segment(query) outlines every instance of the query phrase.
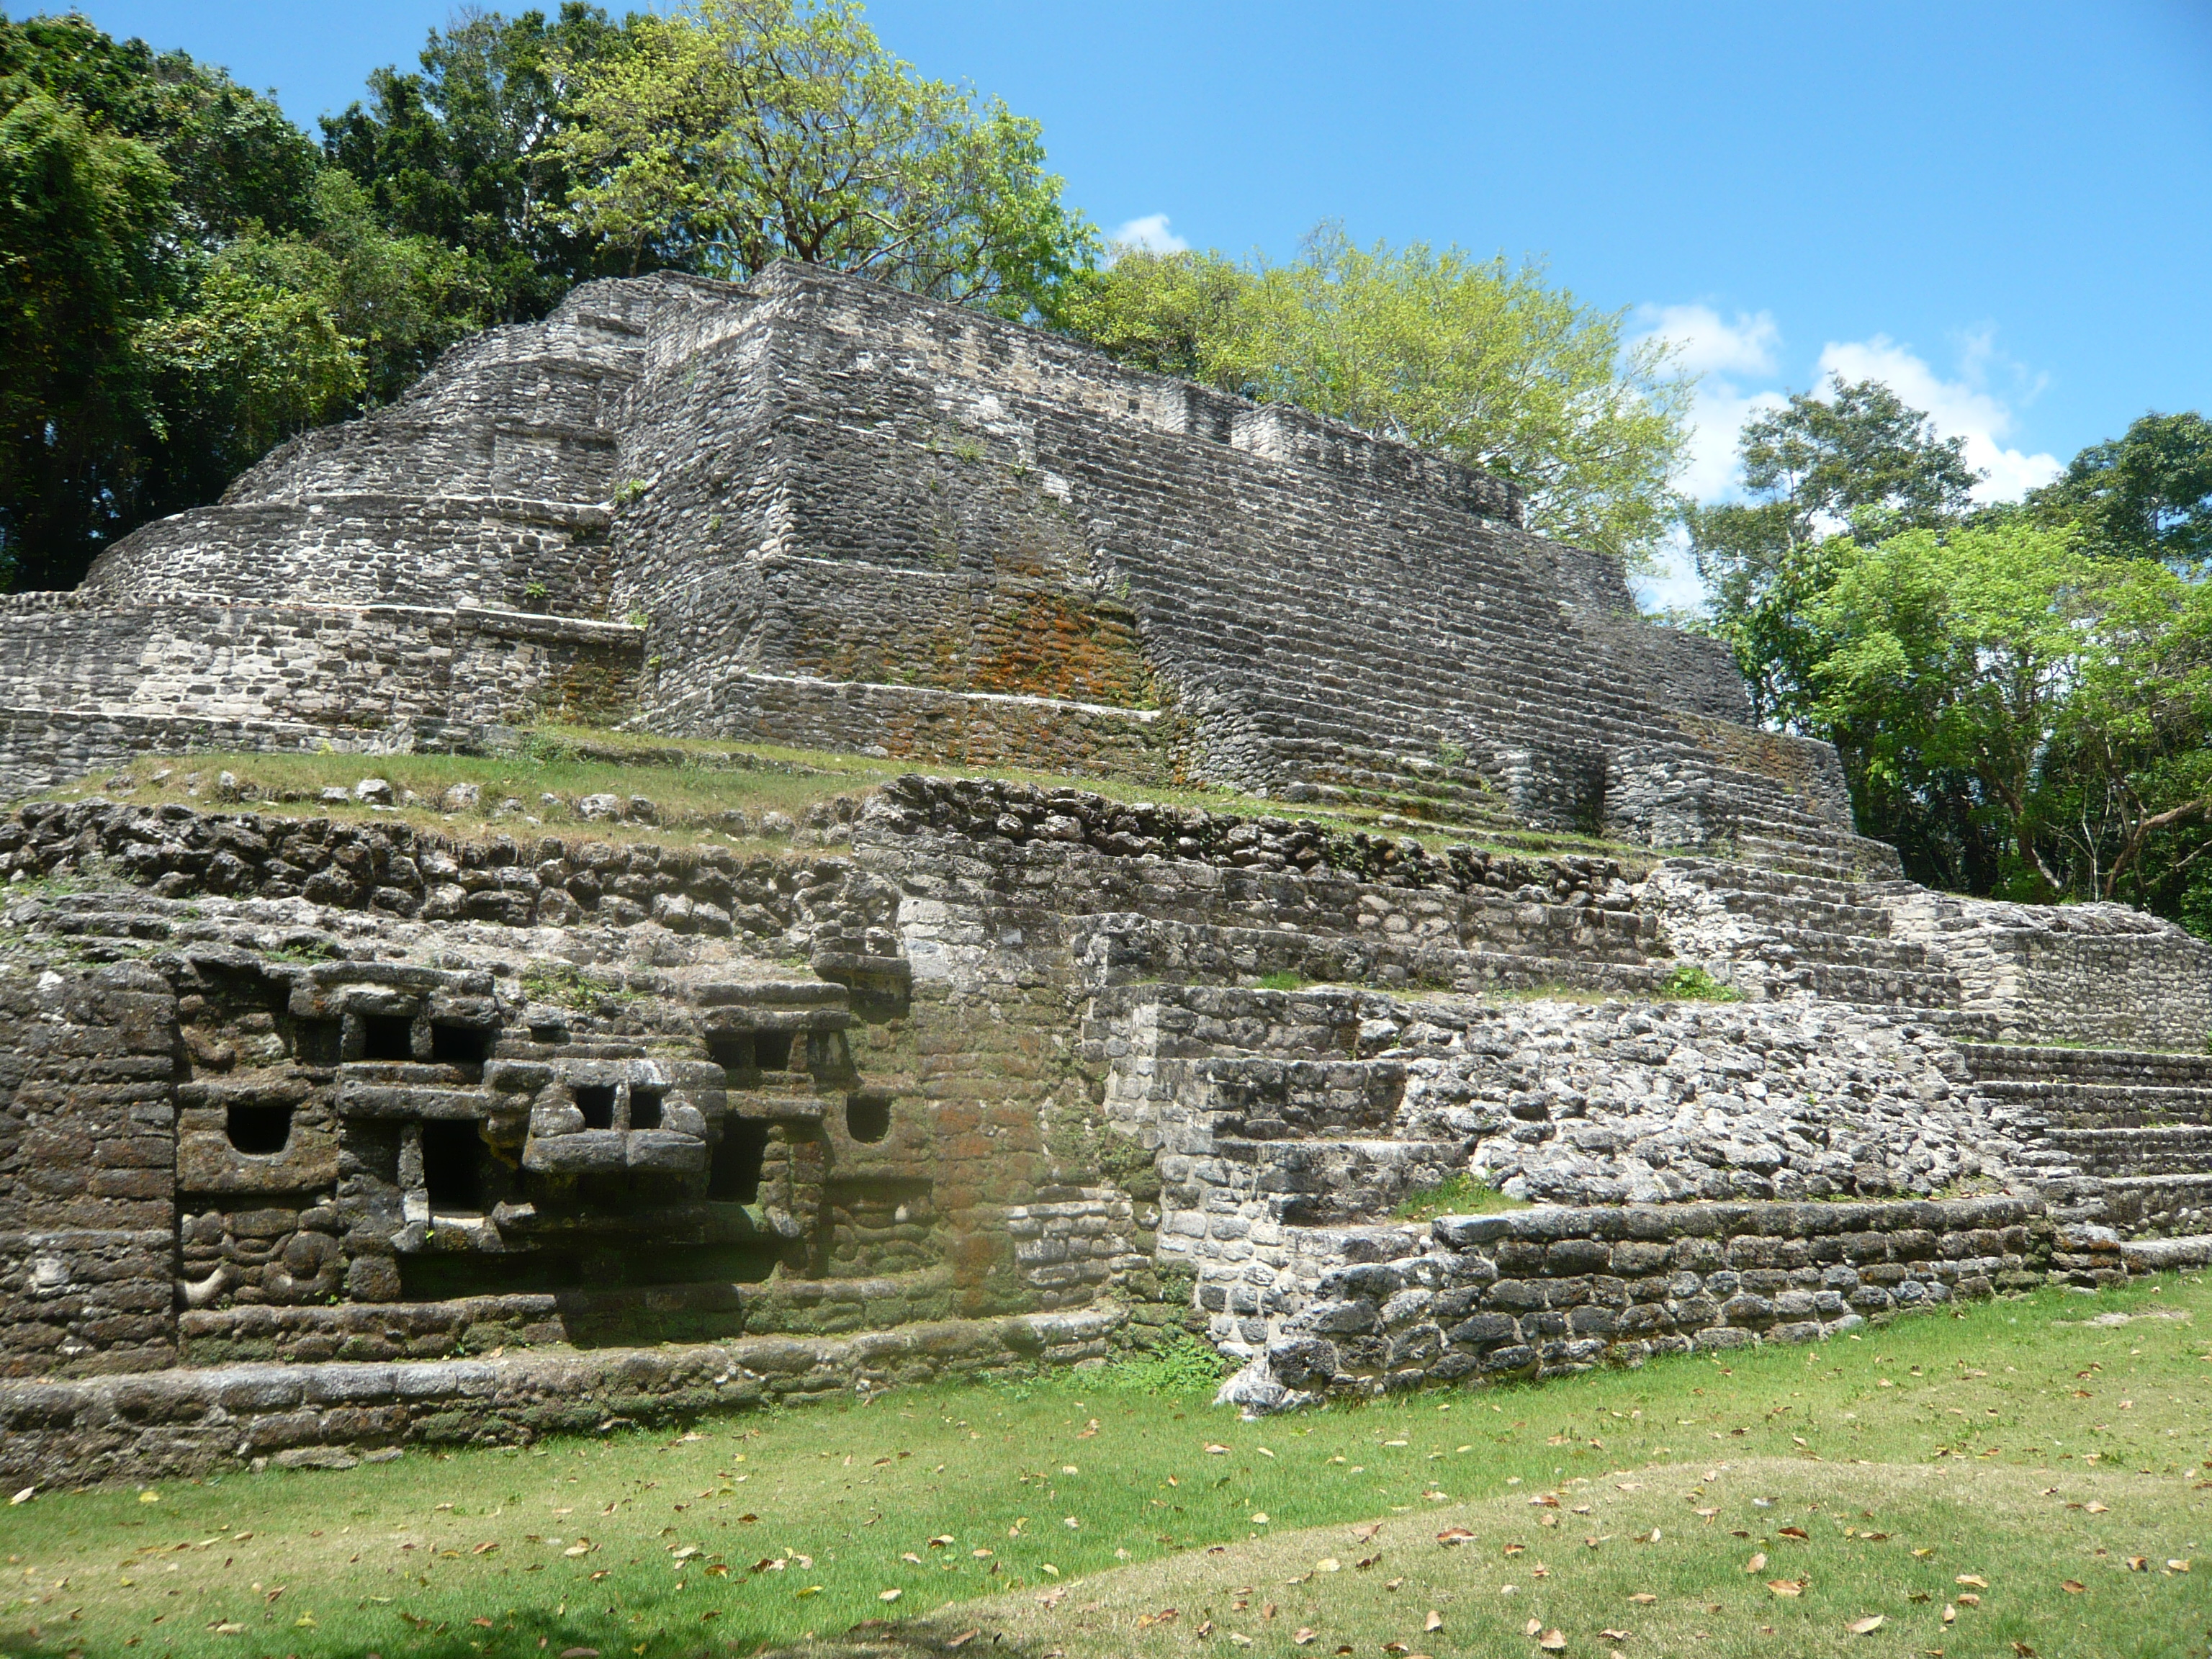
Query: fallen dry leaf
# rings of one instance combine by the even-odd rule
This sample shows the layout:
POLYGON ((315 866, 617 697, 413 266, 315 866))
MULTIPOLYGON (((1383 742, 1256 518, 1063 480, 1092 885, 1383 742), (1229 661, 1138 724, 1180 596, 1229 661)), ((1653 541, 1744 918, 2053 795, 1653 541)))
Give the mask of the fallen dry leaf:
POLYGON ((1380 1531, 1382 1523, 1377 1522, 1352 1528, 1351 1534, 1356 1541, 1364 1543, 1371 1540, 1380 1531))
POLYGON ((1436 1632, 1443 1628, 1443 1621, 1440 1612, 1431 1609, 1427 1613, 1424 1627, 1425 1632, 1436 1632))
POLYGON ((1524 1627, 1524 1634, 1533 1637, 1539 1635, 1543 1628, 1540 1619, 1530 1618, 1524 1627))
POLYGON ((1845 1628, 1849 1632, 1856 1635, 1869 1634, 1882 1627, 1886 1621, 1885 1615, 1871 1615, 1850 1622, 1845 1628))
POLYGON ((2069 1578, 2062 1582, 2061 1588, 2065 1591, 2071 1594, 2085 1593, 2086 1586, 2079 1581, 2069 1578))
MULTIPOLYGON (((1475 1537, 1474 1532, 1462 1527, 1452 1527, 1436 1534, 1438 1544, 1449 1547, 1471 1540, 1475 1537)), ((1509 1553, 1513 1553, 1513 1547, 1509 1546, 1509 1553)))
POLYGON ((1987 1589, 1989 1585, 1987 1580, 1978 1575, 1971 1574, 1960 1574, 1956 1576, 1954 1582, 1960 1586, 1966 1586, 1977 1589, 1987 1589))
POLYGON ((2186 1573, 2191 1571, 2191 1562, 2185 1559, 2170 1559, 2166 1562, 2166 1566, 2170 1572, 2186 1573))
POLYGON ((2130 1570, 2135 1571, 2147 1571, 2149 1565, 2148 1558, 2140 1555, 2126 1558, 2125 1564, 2130 1570))
POLYGON ((1767 1557, 1763 1552, 1754 1553, 1745 1565, 1743 1571, 1748 1574, 1755 1574, 1767 1565, 1767 1557))
POLYGON ((1635 1593, 1629 1596, 1629 1600, 1633 1603, 1648 1606, 1656 1603, 1657 1597, 1651 1593, 1635 1593))
POLYGON ((2109 1506, 2100 1502, 2092 1501, 2085 1506, 2087 1513, 2098 1514, 2109 1512, 2109 1506))
POLYGON ((1778 1580, 1768 1582, 1767 1587, 1776 1595, 1787 1597, 1796 1597, 1801 1595, 1803 1586, 1796 1580, 1778 1580))
POLYGON ((1294 1644, 1302 1646, 1309 1644, 1316 1639, 1316 1632, 1308 1627, 1300 1627, 1292 1638, 1294 1644))
POLYGON ((903 1591, 896 1588, 890 1588, 879 1592, 878 1600, 886 1603, 893 1602, 900 1599, 903 1591))
POLYGON ((1555 1628, 1543 1632, 1538 1638, 1538 1647, 1548 1651, 1562 1651, 1567 1647, 1567 1638, 1561 1630, 1555 1628))

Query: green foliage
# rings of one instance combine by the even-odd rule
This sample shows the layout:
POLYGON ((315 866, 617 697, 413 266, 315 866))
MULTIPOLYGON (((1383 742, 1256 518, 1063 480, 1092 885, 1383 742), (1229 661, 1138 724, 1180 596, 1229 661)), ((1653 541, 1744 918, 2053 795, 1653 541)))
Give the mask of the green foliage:
POLYGON ((2074 526, 2085 550, 2103 556, 2157 560, 2181 572, 2202 574, 2212 556, 2212 422, 2195 411, 2168 415, 2153 411, 2135 421, 2121 438, 2090 446, 2075 457, 2062 478, 2030 494, 2025 507, 2039 520, 2074 526))
POLYGON ((1273 991, 1293 992, 1305 988, 1308 981, 1294 972, 1279 971, 1260 976, 1256 982, 1259 988, 1273 991))
POLYGON ((1432 1219, 1439 1216, 1498 1213, 1530 1207, 1527 1200, 1510 1196, 1462 1172, 1435 1185, 1409 1194, 1389 1212, 1396 1218, 1417 1221, 1432 1219))
POLYGON ((2175 573, 2197 570, 2212 477, 2212 431, 2197 415, 2145 416, 2123 439, 2083 451, 2064 478, 2016 507, 1973 510, 1962 450, 1880 385, 1840 383, 1747 423, 1740 448, 1753 501, 1688 514, 1697 563, 1714 594, 1710 629, 1730 645, 1766 720, 1838 745, 1862 831, 1897 843, 1911 873, 1939 884, 2027 898, 2128 896, 2212 932, 2212 599, 2175 573))
POLYGON ((1960 520, 1977 477, 1964 461, 1963 440, 1938 438, 1929 420, 1877 381, 1844 382, 1838 375, 1823 395, 1796 393, 1782 410, 1754 414, 1741 429, 1738 452, 1750 501, 1686 508, 1683 516, 1696 568, 1713 594, 1713 631, 1731 647, 1751 689, 1757 714, 1794 729, 1805 729, 1816 695, 1808 678, 1820 646, 1804 624, 1808 599, 1825 586, 1832 557, 1821 544, 1839 531, 1863 541, 1904 529, 1942 527, 1960 520))
POLYGON ((368 191, 380 221, 398 236, 423 239, 464 253, 490 318, 510 321, 543 315, 577 282, 630 270, 635 263, 562 222, 570 180, 556 141, 572 119, 567 96, 576 70, 620 57, 630 47, 628 30, 595 6, 564 0, 556 19, 533 9, 511 19, 489 12, 464 12, 445 31, 432 29, 415 74, 384 67, 368 76, 370 100, 323 122, 325 154, 368 191))
POLYGON ((1289 402, 1489 471, 1523 487, 1531 527, 1636 564, 1651 556, 1678 509, 1671 483, 1685 459, 1691 380, 1674 373, 1665 346, 1623 343, 1624 313, 1595 310, 1547 282, 1540 265, 1475 258, 1457 248, 1357 246, 1337 225, 1323 224, 1290 264, 1233 263, 1218 253, 1125 254, 1109 268, 1078 276, 1060 316, 1072 332, 1139 366, 1188 376, 1263 402, 1289 402))
POLYGON ((1091 1373, 1054 1373, 1064 1389, 1087 1392, 1094 1389, 1158 1395, 1182 1395, 1212 1392, 1235 1367, 1210 1344, 1186 1332, 1179 1332, 1152 1348, 1123 1354, 1091 1373))
POLYGON ((178 52, 155 56, 140 41, 117 43, 76 15, 0 25, 0 301, 10 325, 0 339, 0 551, 17 586, 70 586, 102 546, 146 520, 213 499, 236 473, 286 434, 394 397, 447 343, 480 325, 482 304, 460 255, 428 239, 390 234, 345 173, 319 171, 316 149, 272 105, 178 52))
POLYGON ((885 52, 849 0, 700 0, 692 10, 630 19, 629 50, 592 58, 556 52, 559 72, 571 78, 570 120, 548 148, 575 179, 562 222, 570 233, 595 236, 638 269, 654 264, 743 280, 781 258, 818 263, 1011 316, 1050 312, 1060 284, 1092 254, 1096 234, 1060 201, 1061 179, 1045 172, 1040 125, 965 89, 922 77, 885 52))
POLYGON ((1731 1002, 1744 1000, 1743 993, 1713 978, 1703 966, 1685 963, 1671 970, 1658 988, 1658 995, 1671 1000, 1731 1002))

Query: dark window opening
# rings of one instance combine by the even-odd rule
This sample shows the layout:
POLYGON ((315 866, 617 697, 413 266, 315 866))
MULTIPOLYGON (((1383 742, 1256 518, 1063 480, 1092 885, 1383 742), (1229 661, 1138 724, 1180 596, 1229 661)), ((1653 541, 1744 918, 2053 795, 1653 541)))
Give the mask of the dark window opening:
POLYGON ((239 1152, 253 1155, 281 1153, 289 1141, 294 1110, 289 1105, 254 1105, 233 1103, 227 1109, 226 1132, 230 1146, 239 1152))
POLYGON ((634 1130, 659 1128, 662 1125, 664 1091, 655 1088, 640 1088, 633 1085, 630 1092, 629 1127, 634 1130))
POLYGON ((753 1042, 755 1063, 762 1071, 784 1071, 789 1069, 793 1034, 787 1031, 763 1031, 755 1034, 753 1042))
POLYGON ((488 1056, 491 1035, 484 1030, 434 1023, 431 1030, 433 1062, 459 1066, 481 1066, 488 1056))
POLYGON ((481 1143, 475 1120, 426 1121, 422 1127, 422 1155, 425 1188, 433 1209, 471 1210, 479 1204, 478 1167, 481 1143))
POLYGON ((848 1133, 856 1141, 868 1143, 881 1141, 889 1133, 891 1123, 891 1101, 886 1097, 867 1094, 856 1094, 848 1097, 846 1117, 848 1133))
POLYGON ((715 1146, 711 1162, 708 1197, 718 1200, 751 1203, 757 1200, 769 1126, 762 1121, 734 1118, 725 1121, 721 1139, 715 1146))
POLYGON ((340 1062, 342 1028, 338 1021, 326 1019, 309 1019, 298 1022, 295 1036, 295 1055, 300 1064, 311 1066, 334 1066, 340 1062))
POLYGON ((610 1085, 574 1085, 573 1092, 575 1103, 583 1115, 585 1128, 593 1130, 605 1130, 613 1128, 616 1088, 610 1085))
POLYGON ((412 1060, 412 1019, 400 1016, 366 1016, 363 1020, 362 1060, 373 1061, 407 1061, 412 1060))
POLYGON ((751 1034, 716 1036, 709 1041, 709 1051, 712 1060, 729 1073, 745 1073, 754 1070, 757 1065, 754 1040, 751 1034))

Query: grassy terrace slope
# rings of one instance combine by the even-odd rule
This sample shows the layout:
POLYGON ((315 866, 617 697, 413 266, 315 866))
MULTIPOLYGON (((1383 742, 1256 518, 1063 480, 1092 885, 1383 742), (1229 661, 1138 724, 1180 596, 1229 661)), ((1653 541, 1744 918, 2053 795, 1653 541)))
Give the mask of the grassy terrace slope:
POLYGON ((2050 1291, 1820 1345, 1668 1362, 1527 1389, 1433 1395, 1245 1425, 1163 1365, 701 1422, 694 1431, 407 1457, 349 1471, 246 1474, 136 1492, 43 1492, 5 1515, 0 1650, 10 1655, 635 1655, 740 1654, 848 1632, 862 1620, 906 1620, 890 1651, 1090 1656, 1388 1654, 1541 1656, 1553 1629, 1570 1654, 2071 1656, 2102 1659, 2203 1654, 2212 1620, 2210 1288, 2194 1277, 2094 1297, 2050 1291))
POLYGON ((468 834, 495 827, 515 832, 543 824, 556 834, 584 827, 575 803, 590 795, 641 796, 654 803, 661 828, 600 821, 588 826, 594 839, 662 838, 671 828, 747 840, 768 811, 798 818, 816 804, 872 789, 900 774, 919 770, 942 776, 998 778, 1244 817, 1276 816, 1397 837, 1413 835, 1434 848, 1458 841, 1513 851, 1604 853, 1640 871, 1662 854, 1576 835, 1492 827, 1443 826, 1427 830, 1401 814, 1348 805, 1291 804, 1214 787, 1167 788, 1108 777, 1076 777, 951 764, 560 726, 517 734, 514 750, 499 755, 210 752, 145 757, 42 795, 64 800, 100 796, 133 802, 183 801, 205 811, 266 810, 361 820, 392 817, 468 834), (364 803, 325 804, 319 794, 374 777, 389 781, 400 805, 374 810, 364 803), (476 804, 448 813, 438 803, 455 784, 477 787, 476 804), (236 787, 220 786, 228 773, 236 787))

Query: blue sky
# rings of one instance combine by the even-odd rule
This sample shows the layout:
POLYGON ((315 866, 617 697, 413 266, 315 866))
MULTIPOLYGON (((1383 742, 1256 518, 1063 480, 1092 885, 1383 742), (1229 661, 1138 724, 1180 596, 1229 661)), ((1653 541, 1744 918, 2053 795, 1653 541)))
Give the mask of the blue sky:
MULTIPOLYGON (((2212 408, 2212 4, 2204 0, 1908 3, 1589 4, 997 3, 993 0, 877 0, 867 14, 890 47, 931 74, 969 80, 1039 119, 1071 198, 1105 228, 1282 257, 1317 220, 1340 217, 1357 238, 1420 239, 1547 258, 1553 280, 1677 339, 1705 378, 1691 489, 1709 498, 1728 489, 1733 434, 1747 410, 1840 370, 1882 377, 1968 441, 1991 495, 2013 495, 2148 409, 2212 408)), ((360 0, 341 7, 278 0, 85 0, 94 22, 224 64, 306 122, 350 100, 374 64, 410 61, 447 0, 360 0)), ((1662 600, 1689 597, 1679 580, 1652 590, 1662 600)))

